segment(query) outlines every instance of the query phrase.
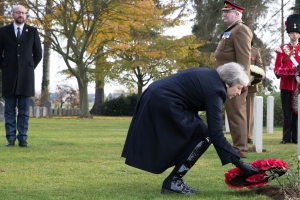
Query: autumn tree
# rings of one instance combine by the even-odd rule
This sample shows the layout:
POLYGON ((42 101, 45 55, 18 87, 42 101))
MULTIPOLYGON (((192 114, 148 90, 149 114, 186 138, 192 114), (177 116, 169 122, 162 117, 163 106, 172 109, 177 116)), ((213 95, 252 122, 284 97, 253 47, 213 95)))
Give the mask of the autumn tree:
POLYGON ((143 87, 152 81, 158 80, 177 72, 190 67, 198 67, 201 63, 203 67, 209 59, 208 57, 199 54, 198 47, 205 43, 196 39, 195 36, 188 36, 178 39, 174 39, 173 37, 160 35, 155 38, 138 38, 136 35, 134 42, 128 43, 124 45, 122 50, 116 54, 116 60, 111 70, 112 70, 116 80, 123 85, 125 85, 129 88, 135 87, 138 88, 138 96, 142 94, 143 87))
MULTIPOLYGON (((109 42, 114 42, 126 38, 129 33, 127 27, 134 27, 135 23, 140 23, 136 16, 145 17, 149 10, 141 10, 139 4, 148 3, 153 1, 134 1, 112 0, 61 0, 53 1, 53 12, 46 15, 45 8, 45 2, 41 1, 23 0, 22 4, 28 7, 34 18, 33 23, 42 29, 46 26, 48 28, 47 35, 45 31, 41 31, 41 36, 50 42, 50 48, 57 52, 62 58, 66 64, 68 71, 64 71, 67 75, 75 77, 77 81, 80 93, 80 117, 90 117, 87 94, 87 87, 93 76, 92 74, 96 61, 107 54, 111 51, 109 42), (106 47, 105 51, 98 51, 99 47, 106 47)), ((161 12, 167 12, 172 11, 172 6, 169 9, 161 10, 161 12)), ((156 17, 158 21, 162 15, 156 17)), ((167 22, 165 26, 170 25, 167 22)))
POLYGON ((60 104, 60 108, 62 108, 64 104, 69 104, 66 106, 73 108, 78 107, 79 105, 79 93, 78 89, 74 89, 73 87, 66 84, 56 85, 56 90, 54 94, 54 102, 56 102, 60 104))
MULTIPOLYGON (((113 44, 109 47, 112 52, 111 56, 114 61, 111 70, 110 78, 129 88, 137 88, 138 95, 141 95, 144 86, 145 86, 152 81, 160 79, 173 73, 184 67, 187 63, 178 62, 179 59, 184 57, 186 53, 182 47, 187 44, 182 41, 177 40, 173 37, 163 35, 164 29, 171 26, 180 24, 180 20, 167 17, 172 13, 179 8, 177 4, 160 4, 155 1, 141 1, 129 8, 130 13, 134 13, 133 19, 131 23, 125 24, 128 33, 127 37, 117 37, 113 44)), ((193 65, 197 65, 194 61, 193 65)))
MULTIPOLYGON (((103 87, 108 77, 119 82, 120 83, 129 87, 132 87, 131 81, 122 75, 125 70, 135 62, 145 62, 145 56, 138 57, 130 56, 129 50, 126 46, 140 42, 139 44, 144 50, 138 52, 143 52, 146 48, 148 52, 147 55, 153 58, 159 56, 164 56, 162 51, 158 51, 150 48, 154 47, 150 43, 167 28, 174 25, 178 25, 180 21, 175 19, 168 19, 167 15, 178 9, 178 5, 170 4, 162 4, 158 1, 127 1, 127 3, 121 7, 117 7, 121 10, 117 11, 115 16, 110 15, 110 19, 107 19, 112 27, 118 27, 118 29, 113 33, 108 32, 107 30, 102 32, 102 34, 98 36, 98 40, 107 40, 108 38, 112 38, 111 42, 108 42, 106 45, 98 47, 98 53, 106 51, 105 57, 99 58, 96 62, 96 68, 93 74, 96 83, 95 92, 95 101, 91 113, 99 113, 101 112, 96 110, 99 109, 99 105, 104 101, 103 87), (113 65, 107 62, 112 59, 117 60, 113 65), (123 52, 128 51, 128 57, 123 52), (149 48, 146 46, 152 46, 149 48)), ((139 77, 140 83, 138 89, 140 94, 142 87, 148 82, 146 76, 143 83, 139 77)), ((183 13, 178 16, 184 16, 183 13)), ((136 76, 144 76, 139 74, 136 76)))
POLYGON ((105 20, 110 12, 112 12, 119 6, 122 1, 98 0, 63 0, 53 1, 53 12, 46 15, 44 2, 40 1, 32 1, 28 0, 23 2, 30 10, 33 13, 36 25, 41 28, 46 24, 49 29, 47 32, 41 31, 41 36, 50 42, 50 48, 57 52, 63 59, 68 69, 69 75, 75 77, 77 81, 80 94, 80 117, 90 117, 87 90, 88 83, 90 82, 89 69, 93 68, 95 60, 102 56, 97 54, 97 49, 91 49, 91 46, 96 47, 103 45, 102 40, 98 41, 97 38, 103 27, 109 27, 105 20), (87 51, 89 47, 91 51, 87 51))

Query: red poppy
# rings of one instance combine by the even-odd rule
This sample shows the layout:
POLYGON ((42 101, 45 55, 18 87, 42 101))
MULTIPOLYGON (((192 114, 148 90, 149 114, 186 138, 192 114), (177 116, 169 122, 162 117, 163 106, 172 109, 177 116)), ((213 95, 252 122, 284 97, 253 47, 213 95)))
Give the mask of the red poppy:
POLYGON ((276 173, 280 176, 282 176, 287 171, 288 165, 287 163, 279 159, 266 159, 264 160, 258 160, 248 163, 250 164, 259 170, 260 171, 256 174, 248 176, 243 173, 240 169, 236 168, 232 169, 228 171, 224 174, 225 178, 225 182, 229 187, 234 188, 244 188, 242 187, 250 188, 256 186, 263 186, 263 185, 268 183, 269 176, 266 176, 265 172, 271 169, 277 169, 276 173))

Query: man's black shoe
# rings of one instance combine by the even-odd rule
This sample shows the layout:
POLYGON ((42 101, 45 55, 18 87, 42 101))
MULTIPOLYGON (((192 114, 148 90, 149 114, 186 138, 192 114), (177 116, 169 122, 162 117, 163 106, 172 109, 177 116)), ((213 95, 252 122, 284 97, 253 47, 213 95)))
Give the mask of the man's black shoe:
POLYGON ((282 140, 281 139, 280 144, 285 144, 289 142, 290 141, 282 140))
POLYGON ((7 144, 4 146, 9 147, 11 147, 15 145, 15 141, 13 140, 9 140, 7 144))
POLYGON ((292 143, 297 144, 299 142, 297 140, 293 140, 292 143))
POLYGON ((22 147, 29 147, 29 146, 26 140, 22 141, 19 141, 19 146, 22 147))

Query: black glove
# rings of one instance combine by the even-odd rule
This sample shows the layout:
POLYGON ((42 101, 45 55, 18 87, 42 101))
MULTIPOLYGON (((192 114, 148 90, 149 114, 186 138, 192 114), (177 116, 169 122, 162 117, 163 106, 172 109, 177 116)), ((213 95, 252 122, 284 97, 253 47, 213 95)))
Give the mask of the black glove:
POLYGON ((234 165, 241 170, 245 175, 251 175, 255 174, 259 172, 259 170, 250 164, 246 163, 240 159, 241 160, 237 161, 239 162, 234 165))
POLYGON ((246 175, 250 175, 255 174, 259 172, 259 170, 250 164, 246 163, 243 161, 238 157, 229 153, 229 156, 233 164, 238 168, 246 175))

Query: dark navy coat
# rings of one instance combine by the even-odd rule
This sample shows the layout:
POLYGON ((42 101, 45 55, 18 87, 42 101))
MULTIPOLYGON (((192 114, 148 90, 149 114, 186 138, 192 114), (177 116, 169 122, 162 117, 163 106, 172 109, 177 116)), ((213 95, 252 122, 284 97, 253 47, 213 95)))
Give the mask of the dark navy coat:
POLYGON ((13 23, 8 25, 0 28, 0 68, 2 71, 2 94, 5 98, 5 96, 13 95, 34 96, 35 80, 34 71, 38 64, 42 58, 42 51, 41 44, 37 29, 31 26, 24 24, 23 30, 21 36, 20 41, 17 41, 16 35, 14 30, 13 23))
MULTIPOLYGON (((191 68, 150 84, 148 88, 142 94, 137 104, 130 126, 122 154, 126 159, 125 163, 131 166, 153 173, 161 173, 170 167, 174 166, 174 160, 191 140, 193 140, 193 136, 199 125, 204 124, 198 115, 198 111, 206 111, 209 135, 223 165, 231 162, 227 152, 230 152, 239 157, 238 153, 236 152, 223 135, 222 110, 222 105, 225 101, 227 97, 225 85, 215 70, 201 68, 191 68)), ((201 134, 206 135, 205 131, 196 134, 201 134)))

